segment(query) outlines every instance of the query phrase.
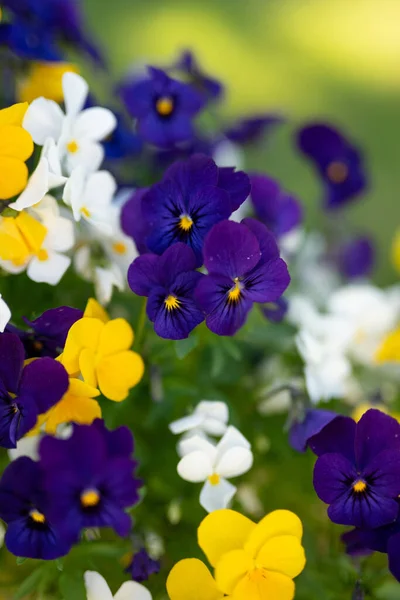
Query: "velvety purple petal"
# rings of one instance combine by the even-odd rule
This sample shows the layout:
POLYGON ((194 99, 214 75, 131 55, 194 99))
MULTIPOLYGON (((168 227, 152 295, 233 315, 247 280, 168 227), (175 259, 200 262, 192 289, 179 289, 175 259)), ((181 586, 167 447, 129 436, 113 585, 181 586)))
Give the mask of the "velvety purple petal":
POLYGON ((303 420, 294 422, 289 431, 289 442, 292 448, 300 452, 305 452, 307 448, 309 439, 320 432, 324 427, 334 419, 338 417, 338 414, 330 411, 319 409, 308 409, 303 420))
POLYGON ((259 261, 261 257, 260 247, 256 237, 245 224, 228 221, 222 221, 214 226, 208 234, 204 243, 204 263, 207 269, 210 274, 218 274, 227 276, 233 279, 241 276, 249 272, 259 261))
POLYGON ((279 212, 280 198, 281 191, 279 183, 275 180, 263 174, 251 174, 250 178, 251 186, 251 200, 257 217, 271 229, 275 230, 279 212))
POLYGON ((262 255, 261 259, 264 262, 279 258, 279 248, 274 235, 264 224, 257 220, 252 218, 244 218, 241 223, 245 225, 249 229, 250 229, 257 239, 259 244, 262 255))
POLYGON ((314 453, 318 456, 328 453, 340 453, 351 462, 355 463, 355 453, 354 448, 356 429, 356 424, 353 419, 339 415, 336 419, 329 423, 316 435, 309 440, 309 446, 314 453))
POLYGON ((138 252, 142 254, 148 251, 145 241, 148 234, 148 225, 142 213, 142 198, 147 192, 149 188, 144 188, 136 191, 128 201, 123 206, 121 212, 121 227, 125 234, 132 238, 136 245, 138 252))
POLYGON ((159 269, 160 275, 159 284, 167 287, 172 286, 178 275, 182 273, 194 270, 196 267, 196 258, 192 249, 183 243, 180 242, 168 247, 160 258, 159 269))
POLYGON ((171 88, 172 94, 179 96, 180 109, 190 116, 194 116, 206 105, 206 100, 204 96, 200 93, 192 86, 188 84, 176 81, 173 81, 171 88))
POLYGON ((129 112, 133 117, 140 118, 145 117, 152 108, 154 86, 151 80, 147 79, 143 80, 127 82, 120 87, 120 94, 123 101, 129 112))
POLYGON ((24 321, 34 330, 36 334, 50 338, 56 342, 60 348, 63 348, 70 328, 75 322, 83 317, 83 311, 67 306, 62 306, 57 308, 48 310, 32 322, 25 318, 24 321))
POLYGON ((7 391, 16 394, 18 389, 19 382, 23 367, 25 356, 24 347, 18 336, 10 333, 2 333, 0 336, 0 378, 3 382, 7 391))
POLYGON ((347 494, 347 490, 351 489, 351 485, 347 482, 351 482, 357 478, 357 473, 352 463, 340 454, 334 453, 327 453, 319 457, 314 466, 313 482, 315 490, 319 498, 326 503, 330 504, 347 494))
POLYGON ((5 544, 9 552, 19 557, 47 560, 53 560, 59 558, 68 554, 71 548, 71 544, 66 541, 54 527, 49 524, 32 524, 31 518, 27 517, 21 517, 17 520, 13 521, 8 527, 5 537, 5 544))
POLYGON ((400 449, 400 424, 393 418, 376 409, 369 409, 361 418, 357 425, 355 439, 355 451, 357 466, 362 471, 375 457, 378 454, 384 450, 400 449))
POLYGON ((125 570, 126 573, 129 573, 134 581, 141 582, 148 580, 152 574, 157 574, 160 570, 161 566, 159 561, 152 559, 147 552, 145 548, 141 548, 138 552, 135 553, 131 562, 129 566, 125 570))
POLYGON ((213 160, 208 156, 201 154, 196 154, 184 161, 178 161, 172 164, 166 171, 162 180, 173 180, 180 190, 182 194, 190 194, 194 189, 201 188, 205 186, 217 186, 219 174, 218 168, 213 160))
POLYGON ((246 199, 250 193, 251 187, 250 180, 247 174, 241 171, 235 171, 235 167, 226 167, 222 168, 219 168, 218 175, 218 186, 228 192, 231 200, 231 212, 236 211, 246 199))
POLYGON ((247 293, 248 298, 252 301, 261 303, 277 301, 287 288, 290 282, 290 276, 285 261, 279 258, 256 266, 243 280, 247 293))
POLYGON ((374 491, 380 495, 395 498, 400 497, 400 450, 385 450, 380 452, 370 460, 367 466, 362 472, 368 483, 370 481, 374 491))
POLYGON ((39 465, 31 459, 23 455, 10 463, 6 468, 2 475, 0 482, 0 517, 7 523, 17 519, 26 512, 28 512, 32 504, 36 489, 39 485, 41 476, 39 465))
POLYGON ((329 125, 321 123, 315 123, 307 126, 300 130, 298 134, 298 144, 301 151, 323 167, 324 167, 336 158, 344 153, 347 146, 347 142, 340 132, 329 125))
POLYGON ((303 219, 303 211, 302 206, 296 198, 285 194, 281 199, 276 227, 276 234, 280 236, 290 231, 299 225, 303 219))
POLYGON ((93 426, 99 429, 104 437, 107 445, 108 456, 113 458, 120 457, 125 457, 126 458, 131 456, 134 450, 134 441, 132 432, 127 426, 121 426, 114 430, 108 430, 105 426, 103 419, 96 419, 93 424, 93 426))
POLYGON ((139 296, 148 296, 153 288, 158 284, 158 279, 157 279, 159 272, 158 266, 160 261, 160 257, 154 254, 144 254, 144 255, 137 257, 129 267, 127 278, 130 289, 139 296))
POLYGON ((36 423, 38 414, 36 403, 31 396, 19 396, 12 400, 7 394, 0 396, 0 446, 10 449, 15 448, 18 440, 26 434, 29 430, 33 428, 36 423))
POLYGON ((348 278, 351 279, 368 276, 370 273, 374 265, 376 252, 374 244, 371 238, 365 236, 365 237, 354 238, 341 247, 339 253, 339 267, 343 275, 348 278))
POLYGON ((393 576, 400 582, 400 533, 395 534, 388 541, 387 547, 388 559, 388 563, 389 569, 393 576))
POLYGON ((378 528, 395 520, 398 512, 398 505, 396 501, 376 494, 355 494, 350 491, 348 494, 344 494, 329 506, 328 511, 328 517, 335 523, 345 525, 352 525, 356 527, 370 529, 378 528))
POLYGON ((358 529, 354 529, 344 533, 341 537, 341 541, 345 544, 346 548, 346 553, 351 556, 363 556, 371 554, 374 551, 370 549, 368 544, 369 540, 369 532, 364 530, 358 529))
POLYGON ((69 378, 67 372, 62 364, 51 358, 45 357, 33 361, 25 367, 22 374, 19 393, 21 397, 26 395, 34 399, 38 409, 38 413, 41 414, 46 412, 61 399, 68 389, 69 385, 69 378))

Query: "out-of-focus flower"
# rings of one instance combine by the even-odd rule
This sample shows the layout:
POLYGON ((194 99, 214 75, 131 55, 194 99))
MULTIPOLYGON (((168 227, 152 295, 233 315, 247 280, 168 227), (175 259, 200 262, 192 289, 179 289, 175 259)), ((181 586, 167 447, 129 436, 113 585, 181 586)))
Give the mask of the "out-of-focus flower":
POLYGON ((289 305, 288 302, 285 298, 281 297, 276 302, 264 304, 261 308, 263 315, 269 320, 273 322, 281 322, 285 317, 287 313, 289 305))
POLYGON ((0 336, 0 445, 6 448, 15 448, 17 440, 21 439, 27 432, 35 426, 39 414, 43 414, 61 399, 68 387, 68 376, 63 366, 50 358, 40 358, 24 366, 25 353, 22 343, 16 335, 3 332, 0 336))
POLYGON ((367 179, 362 156, 358 149, 352 145, 341 132, 326 124, 320 123, 314 123, 306 126, 299 131, 297 142, 300 149, 313 163, 322 181, 324 188, 324 204, 327 209, 337 209, 353 200, 363 192, 367 184, 367 179))
POLYGON ((142 585, 134 581, 124 582, 115 595, 114 597, 106 581, 99 573, 92 571, 85 571, 84 576, 85 584, 87 596, 87 600, 152 600, 152 594, 142 585))
POLYGON ((138 295, 148 297, 147 307, 146 309, 148 318, 153 322, 156 333, 161 337, 169 339, 182 339, 187 338, 190 332, 200 323, 204 320, 204 316, 194 299, 194 291, 197 283, 204 276, 196 270, 196 259, 193 251, 185 243, 176 243, 166 249, 160 257, 154 254, 145 254, 137 258, 132 264, 128 272, 128 282, 132 291, 138 295))
POLYGON ((215 569, 215 581, 202 561, 195 559, 187 559, 179 562, 171 571, 167 581, 167 590, 171 600, 181 600, 197 596, 201 600, 221 600, 226 596, 235 600, 263 600, 267 598, 274 600, 292 600, 295 592, 294 578, 301 573, 305 565, 305 556, 301 541, 303 529, 300 519, 292 512, 285 510, 277 510, 270 513, 257 524, 233 510, 218 510, 207 516, 200 525, 198 532, 198 542, 211 564, 215 569))
POLYGON ((396 519, 398 512, 397 499, 400 493, 400 425, 395 419, 377 410, 371 409, 364 414, 357 424, 351 418, 338 416, 309 441, 309 446, 318 457, 314 470, 314 486, 319 498, 329 505, 328 516, 335 523, 360 527, 373 528, 388 524, 396 519))
POLYGON ((339 267, 341 272, 346 278, 351 279, 359 278, 369 276, 375 263, 375 248, 373 242, 370 237, 364 236, 362 237, 357 237, 345 243, 339 250, 339 267))
POLYGON ((7 304, 0 293, 0 333, 3 333, 7 325, 11 318, 11 312, 7 304))
POLYGON ((199 65, 192 51, 183 51, 173 68, 182 72, 189 82, 210 100, 215 100, 221 97, 224 91, 223 84, 216 79, 211 77, 203 72, 199 65))
POLYGON ((192 414, 170 423, 169 428, 173 434, 179 434, 188 432, 192 435, 208 436, 206 435, 221 436, 226 432, 229 415, 228 407, 225 402, 217 401, 210 401, 204 400, 199 402, 192 414))
POLYGON ((243 219, 241 224, 230 221, 224 221, 215 225, 206 238, 203 251, 204 255, 204 262, 209 274, 200 280, 196 289, 195 296, 206 317, 207 328, 219 335, 232 335, 243 325, 254 302, 264 303, 277 301, 289 285, 290 279, 286 264, 279 256, 279 250, 273 236, 264 225, 253 219, 243 219))
POLYGON ((142 213, 141 203, 144 195, 148 190, 148 188, 134 190, 122 207, 120 218, 120 222, 122 231, 133 240, 139 253, 141 254, 147 252, 146 240, 147 232, 147 225, 142 213))
POLYGON ((33 101, 26 112, 23 123, 24 128, 31 134, 35 143, 43 146, 49 137, 56 142, 60 160, 68 176, 76 167, 81 166, 92 172, 98 169, 104 157, 104 150, 100 142, 106 138, 113 131, 117 124, 116 119, 112 112, 106 108, 96 107, 84 108, 88 93, 88 86, 86 82, 79 74, 68 72, 63 75, 62 82, 64 97, 65 115, 56 102, 40 97, 33 101))
POLYGON ((148 580, 151 575, 160 572, 160 565, 159 561, 155 560, 149 556, 145 548, 141 548, 138 552, 135 553, 130 564, 125 570, 125 572, 130 573, 133 580, 139 582, 148 580))
POLYGON ((71 548, 70 544, 48 518, 47 513, 48 501, 44 490, 43 473, 39 464, 26 456, 15 459, 5 470, 0 481, 0 516, 8 525, 5 537, 5 543, 8 550, 16 556, 36 559, 53 560, 67 554, 71 548))
POLYGON ((389 333, 384 339, 379 347, 376 352, 375 356, 377 363, 394 362, 400 362, 400 328, 389 333))
POLYGON ((396 234, 393 241, 392 250, 392 255, 393 263, 398 272, 400 272, 400 228, 396 233, 396 234))
POLYGON ((227 479, 239 476, 249 471, 253 463, 253 457, 250 444, 235 427, 230 426, 220 441, 216 446, 200 436, 194 436, 182 441, 180 446, 183 456, 177 467, 179 475, 184 479, 191 482, 205 482, 200 495, 200 504, 209 512, 215 511, 228 506, 236 492, 237 488, 228 482, 227 479))
POLYGON ((234 142, 242 145, 254 143, 258 142, 263 136, 278 125, 283 123, 285 121, 281 116, 267 114, 266 115, 262 115, 245 118, 238 121, 224 132, 228 139, 234 142))
POLYGON ((83 318, 73 324, 68 334, 62 358, 63 363, 69 374, 77 374, 81 373, 86 383, 94 388, 99 388, 103 395, 110 399, 118 402, 123 400, 129 395, 129 390, 138 384, 144 374, 144 364, 140 355, 130 350, 134 337, 133 330, 124 318, 109 320, 106 314, 100 306, 101 311, 97 309, 95 316, 89 316, 86 310, 83 318))
POLYGON ((338 416, 338 414, 327 410, 308 408, 292 422, 289 431, 289 443, 293 449, 299 452, 305 452, 308 446, 310 440, 313 436, 318 434, 325 426, 338 416))
POLYGON ((131 432, 123 426, 110 433, 98 420, 91 425, 75 425, 71 436, 66 441, 47 436, 42 439, 39 450, 41 466, 44 472, 45 486, 49 499, 48 514, 50 519, 59 529, 64 539, 73 543, 78 541, 82 528, 101 527, 112 527, 120 537, 128 535, 132 525, 131 518, 124 510, 137 503, 139 499, 138 489, 142 483, 133 475, 137 464, 131 457, 133 450, 133 438, 131 432))
POLYGON ((137 127, 139 135, 146 141, 157 146, 166 148, 181 142, 189 140, 193 137, 193 119, 205 104, 206 98, 192 86, 171 78, 163 71, 149 66, 147 78, 128 80, 123 83, 120 88, 120 94, 130 114, 137 119, 137 127))
POLYGON ((251 192, 250 196, 256 213, 256 217, 268 227, 278 238, 294 229, 301 224, 303 216, 302 211, 302 207, 298 200, 281 189, 279 183, 266 175, 256 174, 250 175, 251 188, 251 192))
POLYGON ((6 48, 21 59, 32 61, 58 61, 62 60, 62 54, 60 50, 57 46, 57 42, 52 32, 44 30, 40 25, 20 20, 12 23, 0 23, 0 46, 6 48))
POLYGON ((67 72, 72 72, 79 73, 78 67, 72 63, 58 62, 34 62, 29 65, 29 70, 27 74, 18 84, 18 96, 20 101, 30 103, 39 97, 43 97, 49 100, 53 100, 60 104, 64 99, 62 84, 62 77, 67 72))
POLYGON ((31 135, 22 128, 22 122, 28 107, 28 103, 20 103, 4 109, 0 111, 0 137, 1 141, 0 152, 0 200, 8 200, 23 191, 28 181, 28 169, 24 162, 32 155, 34 147, 31 135))
POLYGON ((110 135, 103 141, 103 145, 106 159, 118 159, 130 157, 138 155, 141 151, 143 146, 143 142, 136 132, 135 134, 131 121, 127 122, 122 115, 114 113, 117 119, 117 123, 116 127, 110 135))

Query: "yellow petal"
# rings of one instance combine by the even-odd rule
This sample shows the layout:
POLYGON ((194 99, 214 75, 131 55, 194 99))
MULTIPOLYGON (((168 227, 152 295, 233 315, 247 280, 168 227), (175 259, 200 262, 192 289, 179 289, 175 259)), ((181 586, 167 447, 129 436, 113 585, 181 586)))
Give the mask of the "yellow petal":
POLYGON ((0 259, 7 260, 22 264, 28 259, 31 253, 16 223, 16 219, 8 217, 0 218, 0 259))
POLYGON ((245 577, 239 582, 230 600, 293 600, 295 592, 295 585, 291 579, 278 573, 258 571, 245 577))
POLYGON ((0 126, 7 125, 14 125, 21 126, 23 119, 28 108, 28 102, 22 102, 1 110, 0 111, 0 126))
POLYGON ((80 397, 87 397, 94 398, 100 396, 100 391, 95 387, 90 385, 86 382, 79 379, 73 378, 69 378, 69 387, 68 392, 75 396, 80 397))
POLYGON ((179 562, 174 566, 169 575, 166 584, 167 590, 170 600, 219 600, 223 598, 223 593, 219 591, 215 582, 210 572, 207 568, 204 563, 197 559, 186 559, 179 562))
POLYGON ((125 319, 119 318, 110 321, 106 323, 101 333, 98 349, 98 357, 109 356, 127 350, 132 347, 133 339, 133 331, 128 322, 125 319))
POLYGON ((103 395, 109 399, 115 401, 123 401, 128 395, 130 389, 139 383, 144 373, 144 364, 140 355, 131 351, 125 351, 111 356, 103 357, 98 364, 96 370, 98 385, 103 395))
POLYGON ((33 254, 36 254, 41 248, 47 234, 47 228, 29 214, 27 212, 23 211, 15 218, 16 224, 30 249, 33 254))
POLYGON ((222 590, 224 593, 231 594, 241 579, 246 576, 249 571, 253 570, 254 566, 254 562, 250 556, 245 551, 240 549, 241 550, 234 550, 223 555, 216 565, 215 572, 215 578, 218 588, 222 590))
POLYGON ((101 409, 97 401, 89 397, 79 396, 72 395, 70 389, 60 401, 48 411, 45 426, 46 433, 55 435, 57 428, 60 424, 73 422, 80 424, 86 424, 90 425, 96 418, 101 418, 101 409))
POLYGON ((27 102, 31 102, 35 99, 41 96, 53 101, 60 103, 64 100, 62 86, 62 77, 65 72, 74 72, 78 73, 79 69, 74 65, 70 63, 46 63, 38 62, 32 64, 29 74, 18 84, 18 96, 21 101, 27 102))
POLYGON ((251 556, 255 557, 263 545, 270 539, 277 536, 288 535, 294 536, 301 540, 303 530, 301 521, 293 512, 286 510, 276 510, 265 516, 257 525, 252 532, 245 544, 245 549, 251 556))
POLYGON ((84 317, 100 319, 103 323, 107 323, 109 321, 109 317, 107 313, 103 307, 94 299, 90 298, 87 303, 86 308, 84 312, 84 317))
POLYGON ((7 200, 22 192, 26 186, 28 179, 28 169, 24 162, 16 158, 5 156, 0 156, 0 200, 7 200))
POLYGON ((95 354, 93 350, 88 348, 84 348, 80 353, 79 358, 79 368, 83 378, 86 383, 91 386, 96 387, 97 385, 97 379, 95 367, 95 354))
POLYGON ((20 160, 25 161, 32 155, 34 147, 33 141, 31 135, 26 130, 21 127, 13 125, 0 126, 0 156, 5 156, 19 159, 20 160))
POLYGON ((400 273, 400 229, 398 229, 396 233, 393 241, 392 252, 392 257, 393 263, 397 271, 400 273))
POLYGON ((198 541, 199 545, 207 557, 211 565, 215 566, 220 558, 226 553, 238 549, 242 549, 247 539, 256 526, 252 521, 239 513, 228 509, 223 509, 212 512, 203 520, 198 529, 198 541))
POLYGON ((375 356, 375 360, 379 363, 386 362, 400 362, 400 328, 391 333, 386 337, 381 345, 378 349, 375 356))
POLYGON ((101 334, 104 324, 98 319, 84 317, 73 324, 69 331, 63 353, 62 360, 64 366, 69 374, 74 374, 80 371, 79 362, 80 353, 86 348, 90 349, 94 352, 96 352, 101 334))
POLYGON ((269 571, 279 572, 291 578, 293 578, 300 574, 304 568, 306 560, 304 550, 298 538, 290 535, 285 535, 277 537, 273 537, 264 544, 260 550, 256 558, 256 563, 269 571))

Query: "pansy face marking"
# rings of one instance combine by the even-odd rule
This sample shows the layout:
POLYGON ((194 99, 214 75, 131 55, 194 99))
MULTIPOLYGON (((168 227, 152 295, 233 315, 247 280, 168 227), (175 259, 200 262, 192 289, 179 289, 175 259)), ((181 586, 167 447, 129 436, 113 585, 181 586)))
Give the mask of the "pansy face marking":
POLYGON ((81 493, 80 498, 81 503, 84 508, 89 508, 96 507, 100 503, 101 497, 100 493, 95 489, 86 489, 81 493))
POLYGON ((360 479, 359 479, 355 481, 352 486, 353 490, 356 494, 360 494, 366 492, 368 487, 366 482, 364 480, 360 479))
POLYGON ((166 95, 162 95, 156 99, 155 106, 157 112, 159 116, 163 118, 167 118, 171 116, 175 110, 176 104, 175 99, 171 96, 166 95))
POLYGON ((228 303, 232 304, 236 304, 240 301, 242 294, 242 290, 243 286, 240 282, 239 277, 235 277, 237 278, 234 278, 234 286, 229 290, 228 295, 228 300, 227 298, 228 303))
POLYGON ((34 507, 29 513, 29 515, 34 524, 40 525, 44 525, 46 523, 46 519, 45 515, 36 509, 34 507))
POLYGON ((168 295, 164 302, 166 309, 170 312, 180 308, 180 307, 182 303, 176 296, 172 295, 168 295))
POLYGON ((335 184, 339 184, 343 183, 347 178, 349 171, 347 166, 344 162, 340 161, 332 161, 328 166, 326 170, 327 177, 331 182, 335 184))

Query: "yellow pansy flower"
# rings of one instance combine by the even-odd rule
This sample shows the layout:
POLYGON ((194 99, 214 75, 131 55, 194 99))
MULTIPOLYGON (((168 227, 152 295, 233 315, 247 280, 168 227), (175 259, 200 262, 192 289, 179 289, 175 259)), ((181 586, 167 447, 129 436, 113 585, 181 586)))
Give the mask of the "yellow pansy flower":
POLYGON ((39 97, 44 97, 59 103, 63 102, 64 98, 62 83, 62 77, 67 72, 72 72, 79 73, 79 68, 75 65, 70 63, 34 62, 31 66, 28 75, 19 83, 18 90, 18 94, 20 102, 30 102, 39 97))
POLYGON ((33 153, 34 145, 31 135, 22 127, 22 121, 28 107, 28 103, 20 103, 4 109, 0 111, 0 200, 7 200, 22 192, 26 185, 28 180, 28 169, 25 162, 33 153))
POLYGON ((392 250, 392 257, 393 263, 398 272, 400 272, 400 228, 399 228, 396 233, 393 241, 392 250))
POLYGON ((292 600, 295 592, 293 578, 300 574, 305 565, 305 553, 301 544, 302 526, 300 519, 292 512, 285 510, 277 510, 267 515, 257 524, 235 511, 224 509, 209 514, 200 525, 198 532, 199 544, 215 571, 215 581, 203 562, 192 559, 182 561, 173 568, 168 578, 167 587, 170 600, 185 600, 190 597, 199 600, 217 600, 227 596, 234 600, 292 600))
POLYGON ((400 327, 398 329, 390 333, 383 341, 381 345, 378 349, 376 353, 375 358, 378 363, 391 362, 400 362, 400 327))
POLYGON ((46 227, 26 212, 21 212, 15 219, 8 217, 0 218, 0 259, 7 261, 11 261, 14 267, 20 267, 26 264, 32 256, 36 256, 40 258, 42 245, 45 239, 47 232, 46 227))
POLYGON ((69 331, 62 359, 64 365, 69 373, 82 374, 84 380, 93 387, 98 387, 103 395, 114 401, 123 401, 128 395, 130 389, 139 383, 144 373, 144 364, 140 355, 130 350, 134 339, 134 334, 132 328, 126 320, 121 318, 109 320, 107 313, 92 299, 85 312, 84 317, 76 322, 69 331))

